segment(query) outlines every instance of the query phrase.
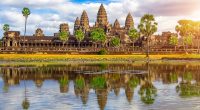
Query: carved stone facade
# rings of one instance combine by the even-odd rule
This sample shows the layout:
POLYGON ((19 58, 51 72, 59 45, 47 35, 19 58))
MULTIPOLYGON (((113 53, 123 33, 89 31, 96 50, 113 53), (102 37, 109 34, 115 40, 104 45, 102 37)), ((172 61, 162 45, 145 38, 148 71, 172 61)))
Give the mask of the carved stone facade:
POLYGON ((41 28, 39 28, 34 32, 36 33, 32 36, 40 37, 43 37, 44 36, 43 31, 41 28))
MULTIPOLYGON (((90 34, 92 29, 97 28, 103 28, 107 37, 106 43, 105 46, 109 46, 109 41, 110 43, 111 38, 116 37, 120 38, 121 46, 127 47, 131 47, 132 46, 132 42, 129 37, 128 34, 129 30, 134 27, 134 23, 133 18, 130 13, 128 14, 125 22, 125 26, 121 26, 119 20, 118 22, 117 18, 113 24, 108 23, 108 18, 106 10, 103 5, 102 3, 98 11, 96 21, 94 25, 92 26, 89 25, 89 18, 87 13, 84 9, 80 17, 77 17, 74 23, 74 28, 73 35, 69 34, 69 38, 67 42, 64 45, 72 45, 75 47, 77 47, 79 43, 77 41, 75 35, 74 37, 75 31, 80 29, 85 33, 85 37, 83 41, 79 44, 85 47, 90 46, 96 45, 96 43, 92 43, 94 42, 90 39, 90 34)), ((5 33, 7 37, 5 37, 3 41, 3 47, 14 46, 20 47, 24 46, 29 47, 29 46, 34 47, 34 46, 38 47, 38 46, 42 47, 43 46, 47 47, 52 46, 56 46, 63 45, 59 39, 59 32, 69 32, 69 27, 70 26, 66 23, 61 23, 60 26, 58 33, 54 33, 54 35, 52 36, 45 36, 42 29, 38 28, 33 36, 20 36, 19 32, 7 32, 9 33, 13 33, 14 38, 10 37, 8 37, 7 33, 5 33)), ((102 44, 97 44, 97 45, 101 45, 102 44)))

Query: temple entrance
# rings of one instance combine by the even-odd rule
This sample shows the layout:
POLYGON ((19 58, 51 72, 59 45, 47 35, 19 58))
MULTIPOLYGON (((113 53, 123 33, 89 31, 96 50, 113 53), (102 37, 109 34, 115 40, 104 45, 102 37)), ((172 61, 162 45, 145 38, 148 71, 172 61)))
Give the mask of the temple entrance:
POLYGON ((11 40, 10 42, 10 46, 14 45, 13 44, 11 40))

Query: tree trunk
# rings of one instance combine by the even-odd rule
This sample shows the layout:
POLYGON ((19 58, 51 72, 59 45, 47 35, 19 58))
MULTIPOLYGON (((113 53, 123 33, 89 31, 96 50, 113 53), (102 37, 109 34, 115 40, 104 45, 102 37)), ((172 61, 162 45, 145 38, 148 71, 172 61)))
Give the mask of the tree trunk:
POLYGON ((27 18, 26 16, 25 18, 25 24, 24 37, 24 46, 23 44, 24 48, 24 53, 25 51, 25 40, 26 30, 27 18))
POLYGON ((147 38, 147 51, 146 56, 149 60, 149 35, 147 38))

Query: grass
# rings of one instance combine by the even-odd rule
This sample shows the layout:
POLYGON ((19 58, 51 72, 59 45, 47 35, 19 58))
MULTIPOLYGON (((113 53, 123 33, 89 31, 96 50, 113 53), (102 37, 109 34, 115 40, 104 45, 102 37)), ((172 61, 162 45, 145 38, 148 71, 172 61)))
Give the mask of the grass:
MULTIPOLYGON (((146 60, 146 56, 141 54, 127 55, 71 55, 47 54, 0 54, 0 60, 3 61, 21 61, 25 62, 34 61, 92 61, 90 60, 95 61, 139 61, 146 60)), ((159 60, 163 58, 189 58, 200 59, 200 54, 170 54, 168 55, 150 55, 150 59, 155 60, 159 60)))

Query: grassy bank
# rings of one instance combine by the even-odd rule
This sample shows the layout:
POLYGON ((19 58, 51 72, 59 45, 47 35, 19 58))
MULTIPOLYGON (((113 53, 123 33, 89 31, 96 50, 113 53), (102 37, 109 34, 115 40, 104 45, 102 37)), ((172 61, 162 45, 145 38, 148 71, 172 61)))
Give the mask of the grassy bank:
MULTIPOLYGON (((145 55, 65 55, 47 54, 0 54, 0 60, 3 61, 21 61, 25 62, 36 61, 72 61, 83 61, 81 62, 90 61, 126 61, 130 62, 137 61, 145 61, 146 59, 145 55)), ((153 60, 170 59, 200 59, 200 55, 196 54, 172 54, 168 55, 150 55, 150 59, 153 60)))

